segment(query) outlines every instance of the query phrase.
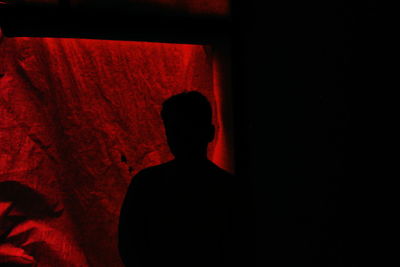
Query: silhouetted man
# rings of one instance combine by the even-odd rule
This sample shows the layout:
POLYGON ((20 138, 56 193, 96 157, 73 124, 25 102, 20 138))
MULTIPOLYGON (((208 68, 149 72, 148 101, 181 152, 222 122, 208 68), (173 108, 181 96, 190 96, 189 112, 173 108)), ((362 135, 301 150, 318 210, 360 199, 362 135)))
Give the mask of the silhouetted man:
POLYGON ((232 238, 231 229, 232 208, 234 204, 234 177, 215 165, 207 159, 207 145, 213 140, 215 131, 212 121, 211 107, 207 99, 198 92, 189 92, 173 96, 164 102, 161 114, 164 124, 169 147, 175 159, 167 163, 145 169, 137 174, 133 179, 121 210, 119 230, 119 248, 121 257, 126 266, 144 267, 185 266, 189 267, 202 266, 230 266, 232 238))

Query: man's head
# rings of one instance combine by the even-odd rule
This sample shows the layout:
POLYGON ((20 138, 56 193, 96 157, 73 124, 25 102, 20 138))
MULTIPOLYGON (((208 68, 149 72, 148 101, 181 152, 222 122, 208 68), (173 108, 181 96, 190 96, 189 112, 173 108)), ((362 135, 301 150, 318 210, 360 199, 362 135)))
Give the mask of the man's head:
POLYGON ((207 98, 198 92, 192 91, 175 95, 166 100, 163 104, 161 114, 164 124, 169 147, 176 158, 193 158, 206 157, 208 143, 213 140, 215 130, 212 121, 212 111, 211 106, 207 98))

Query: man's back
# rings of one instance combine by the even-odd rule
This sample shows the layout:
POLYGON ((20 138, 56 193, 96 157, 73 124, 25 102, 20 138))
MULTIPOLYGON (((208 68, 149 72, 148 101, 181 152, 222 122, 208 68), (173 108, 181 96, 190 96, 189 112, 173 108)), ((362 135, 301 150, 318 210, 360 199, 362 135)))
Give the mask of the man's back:
POLYGON ((231 215, 234 204, 234 188, 236 183, 233 176, 219 168, 207 160, 189 163, 174 160, 168 163, 146 169, 139 173, 133 180, 130 186, 121 212, 120 233, 120 251, 128 250, 121 254, 124 261, 128 266, 186 266, 227 266, 224 259, 228 257, 231 231, 231 215))

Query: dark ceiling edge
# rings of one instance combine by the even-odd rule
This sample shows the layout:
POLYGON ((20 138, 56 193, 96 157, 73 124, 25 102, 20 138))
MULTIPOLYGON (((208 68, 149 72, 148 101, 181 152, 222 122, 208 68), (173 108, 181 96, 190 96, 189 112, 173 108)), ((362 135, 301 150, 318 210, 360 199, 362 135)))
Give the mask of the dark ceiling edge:
POLYGON ((0 7, 0 25, 5 36, 10 37, 44 37, 67 38, 102 39, 117 40, 180 43, 196 43, 203 44, 212 43, 219 40, 227 38, 232 32, 232 22, 230 17, 223 18, 214 16, 190 16, 179 14, 168 15, 162 14, 151 14, 147 13, 141 14, 134 14, 122 11, 119 9, 97 9, 93 10, 83 9, 41 8, 26 8, 0 7))

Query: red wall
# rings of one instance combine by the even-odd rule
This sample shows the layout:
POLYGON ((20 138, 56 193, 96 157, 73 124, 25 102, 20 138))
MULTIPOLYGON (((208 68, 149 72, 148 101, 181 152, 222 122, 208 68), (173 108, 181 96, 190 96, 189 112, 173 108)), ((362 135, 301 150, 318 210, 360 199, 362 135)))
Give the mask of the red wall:
POLYGON ((215 76, 219 74, 215 67, 212 49, 208 46, 136 42, 68 39, 32 38, 2 38, 0 45, 0 194, 3 186, 5 193, 0 198, 0 232, 6 240, 0 238, 0 263, 10 261, 10 255, 18 255, 11 260, 36 261, 42 266, 121 266, 117 250, 117 227, 120 206, 132 175, 142 169, 171 159, 159 114, 162 102, 172 95, 189 90, 198 90, 208 97, 213 107, 215 124, 217 128, 216 140, 210 145, 209 155, 212 160, 222 167, 230 170, 232 155, 227 155, 226 135, 221 108, 221 91, 215 76), (21 203, 25 193, 17 188, 26 187, 43 197, 44 203, 53 209, 55 215, 26 215, 21 203), (19 183, 9 185, 4 181, 15 181, 19 183), (18 223, 11 218, 22 218, 18 223))

